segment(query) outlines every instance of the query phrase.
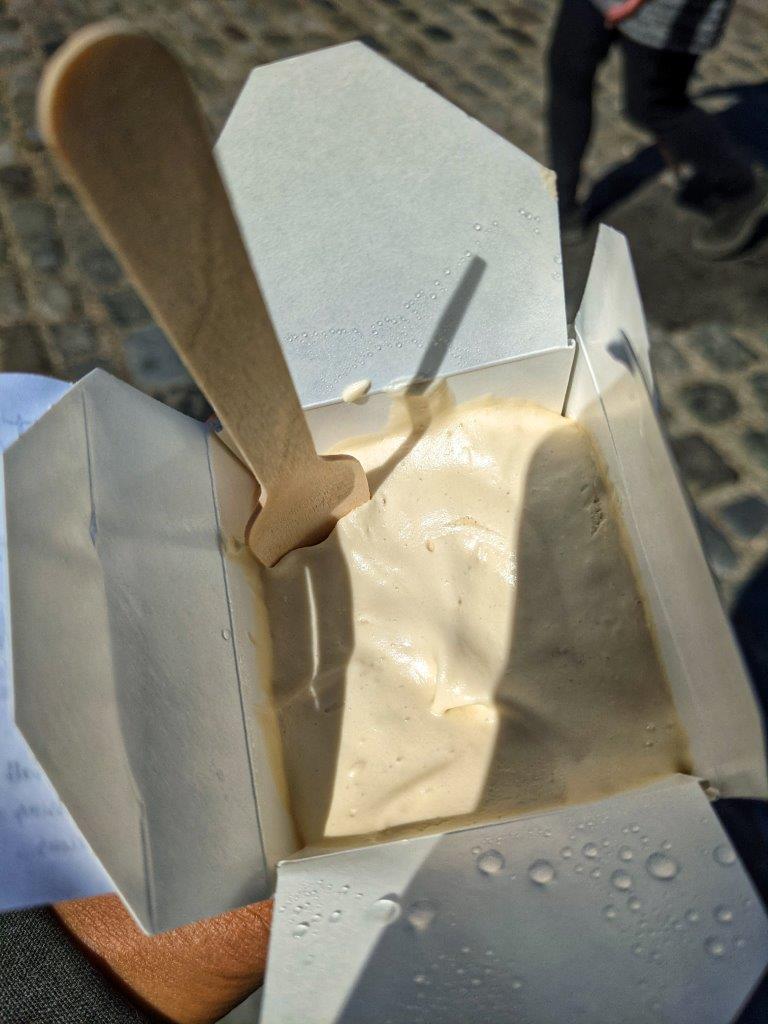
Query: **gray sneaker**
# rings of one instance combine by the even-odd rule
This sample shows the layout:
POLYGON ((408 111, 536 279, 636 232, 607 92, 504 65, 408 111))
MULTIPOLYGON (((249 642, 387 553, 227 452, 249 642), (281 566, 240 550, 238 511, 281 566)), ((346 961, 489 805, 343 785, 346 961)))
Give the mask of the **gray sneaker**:
POLYGON ((736 255, 748 247, 755 238, 764 222, 768 219, 768 175, 763 168, 755 168, 755 185, 744 195, 721 202, 703 227, 693 237, 694 252, 711 259, 725 259, 736 255))

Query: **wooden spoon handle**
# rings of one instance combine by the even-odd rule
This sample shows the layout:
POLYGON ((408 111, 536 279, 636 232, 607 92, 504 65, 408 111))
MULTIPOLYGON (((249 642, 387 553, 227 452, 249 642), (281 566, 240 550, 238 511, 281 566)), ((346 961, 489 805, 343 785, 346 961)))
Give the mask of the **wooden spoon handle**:
POLYGON ((279 343, 247 255, 211 150, 205 121, 182 69, 168 51, 152 38, 115 22, 82 30, 57 52, 46 72, 38 101, 42 133, 81 195, 92 217, 115 249, 156 317, 230 434, 266 494, 301 475, 319 460, 279 343))

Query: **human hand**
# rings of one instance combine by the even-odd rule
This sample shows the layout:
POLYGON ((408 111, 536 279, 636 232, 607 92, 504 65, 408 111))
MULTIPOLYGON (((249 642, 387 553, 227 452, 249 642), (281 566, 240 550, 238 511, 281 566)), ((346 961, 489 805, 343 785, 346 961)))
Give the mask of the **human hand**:
POLYGON ((607 27, 612 28, 616 27, 619 23, 632 15, 641 7, 645 0, 622 0, 609 8, 605 14, 605 20, 607 27))
POLYGON ((88 956, 138 1004, 178 1024, 208 1024, 218 1019, 261 985, 265 967, 272 911, 272 900, 254 904, 155 936, 148 936, 140 930, 116 894, 56 903, 53 909, 65 927, 88 956))

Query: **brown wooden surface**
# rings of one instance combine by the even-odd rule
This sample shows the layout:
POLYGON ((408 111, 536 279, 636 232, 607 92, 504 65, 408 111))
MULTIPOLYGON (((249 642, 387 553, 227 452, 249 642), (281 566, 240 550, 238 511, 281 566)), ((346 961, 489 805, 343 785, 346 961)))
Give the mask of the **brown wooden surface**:
POLYGON ((202 114, 187 79, 174 57, 151 37, 115 22, 82 30, 57 52, 47 68, 39 94, 39 116, 43 135, 98 226, 115 251, 261 485, 263 508, 250 523, 248 540, 255 556, 270 566, 291 549, 323 538, 338 518, 370 497, 361 465, 350 457, 322 458, 317 455, 284 358, 215 163, 202 114))

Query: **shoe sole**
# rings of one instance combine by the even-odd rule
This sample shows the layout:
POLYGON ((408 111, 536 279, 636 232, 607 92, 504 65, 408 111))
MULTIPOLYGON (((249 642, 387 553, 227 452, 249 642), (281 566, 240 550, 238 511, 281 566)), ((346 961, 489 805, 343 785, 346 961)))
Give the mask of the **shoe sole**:
POLYGON ((726 245, 711 244, 694 239, 692 245, 694 252, 701 256, 714 260, 725 259, 736 256, 746 249, 758 233, 768 217, 768 192, 767 190, 752 216, 746 221, 742 230, 726 245))

